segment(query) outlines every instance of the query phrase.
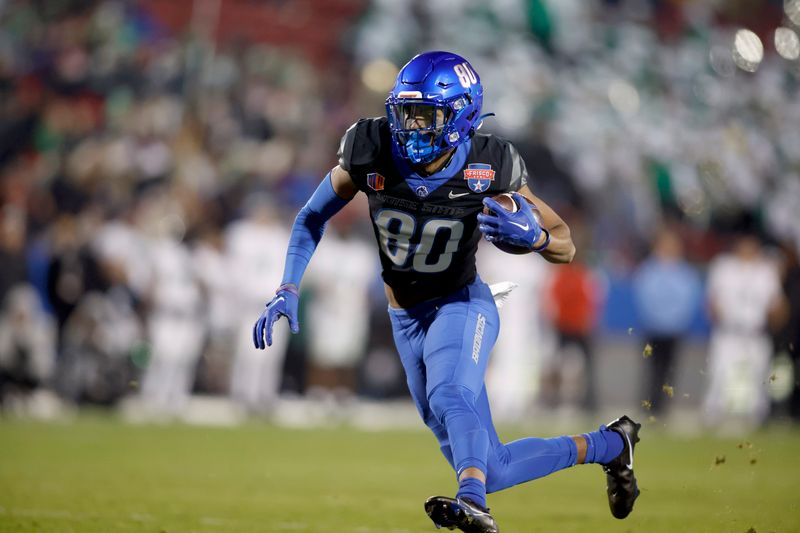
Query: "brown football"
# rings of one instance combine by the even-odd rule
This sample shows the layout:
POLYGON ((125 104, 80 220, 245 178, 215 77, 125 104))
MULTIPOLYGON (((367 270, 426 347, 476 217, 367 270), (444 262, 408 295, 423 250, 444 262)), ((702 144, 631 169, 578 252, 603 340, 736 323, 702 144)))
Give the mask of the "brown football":
MULTIPOLYGON (((511 193, 501 193, 492 198, 505 210, 512 213, 516 212, 520 208, 511 193)), ((495 246, 504 252, 517 255, 530 253, 532 250, 528 248, 520 247, 501 242, 492 242, 495 246)), ((541 224, 541 213, 532 201, 526 197, 522 196, 530 205, 537 223, 541 224)), ((495 214, 485 205, 483 210, 484 214, 495 214)))

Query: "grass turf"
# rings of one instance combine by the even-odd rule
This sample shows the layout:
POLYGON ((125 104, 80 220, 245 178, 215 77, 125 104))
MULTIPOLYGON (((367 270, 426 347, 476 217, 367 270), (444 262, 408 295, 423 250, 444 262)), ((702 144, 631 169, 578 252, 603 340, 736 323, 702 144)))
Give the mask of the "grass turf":
MULTIPOLYGON (((250 532, 416 532, 435 531, 421 506, 426 496, 453 493, 453 476, 438 453, 434 438, 421 431, 366 432, 349 429, 291 430, 258 424, 229 429, 177 426, 128 426, 111 419, 83 418, 68 424, 48 424, 7 420, 0 422, 0 531, 104 532, 250 532)), ((645 426, 635 461, 642 494, 632 515, 622 522, 612 518, 607 508, 603 474, 597 465, 573 468, 490 497, 490 505, 504 533, 543 531, 779 532, 800 531, 800 430, 778 429, 752 435, 746 439, 676 438, 645 426)))

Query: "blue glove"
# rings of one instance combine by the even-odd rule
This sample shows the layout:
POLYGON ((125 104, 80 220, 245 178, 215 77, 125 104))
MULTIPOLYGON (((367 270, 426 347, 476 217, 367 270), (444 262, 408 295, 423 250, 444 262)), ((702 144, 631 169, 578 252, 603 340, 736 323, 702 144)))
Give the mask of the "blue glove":
POLYGON ((272 345, 272 330, 274 323, 278 321, 281 316, 286 316, 292 333, 299 333, 299 325, 297 319, 299 298, 297 288, 291 284, 287 284, 281 286, 276 292, 276 296, 267 304, 265 309, 255 324, 253 331, 253 340, 256 348, 261 349, 272 345), (266 332, 266 347, 264 343, 264 335, 266 332))
POLYGON ((513 197, 519 207, 516 212, 511 213, 502 208, 499 203, 490 198, 483 198, 483 204, 495 214, 489 215, 481 213, 477 215, 480 230, 488 242, 501 242, 530 249, 540 238, 543 231, 528 202, 521 194, 514 192, 513 197))

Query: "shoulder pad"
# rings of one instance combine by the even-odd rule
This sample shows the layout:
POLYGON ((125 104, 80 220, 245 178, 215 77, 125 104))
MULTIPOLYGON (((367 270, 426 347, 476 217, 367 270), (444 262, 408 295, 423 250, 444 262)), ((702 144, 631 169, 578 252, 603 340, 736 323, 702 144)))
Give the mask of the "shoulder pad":
POLYGON ((338 152, 339 167, 349 172, 355 167, 371 165, 378 158, 381 152, 382 130, 388 121, 384 118, 366 118, 358 121, 347 130, 341 140, 338 152))
POLYGON ((492 134, 481 134, 474 135, 472 142, 474 150, 479 153, 483 153, 486 158, 499 164, 503 170, 501 179, 498 184, 502 191, 516 191, 526 185, 528 180, 528 173, 524 161, 515 147, 510 141, 492 134))
POLYGON ((511 168, 509 186, 509 190, 516 191, 527 185, 528 179, 528 172, 524 161, 515 147, 511 142, 507 142, 507 156, 510 160, 510 166, 511 168))

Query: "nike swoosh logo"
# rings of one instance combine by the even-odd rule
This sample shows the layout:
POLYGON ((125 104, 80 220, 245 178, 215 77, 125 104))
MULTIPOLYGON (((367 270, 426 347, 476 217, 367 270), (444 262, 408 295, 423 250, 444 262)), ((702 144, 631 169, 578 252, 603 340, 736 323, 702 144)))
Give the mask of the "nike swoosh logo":
POLYGON ((517 223, 512 221, 508 221, 512 224, 520 228, 524 231, 528 231, 530 227, 527 223, 523 225, 524 224, 517 223))
POLYGON ((284 297, 281 296, 275 299, 275 303, 278 303, 280 301, 285 301, 284 297))
POLYGON ((454 194, 453 191, 450 191, 449 193, 449 197, 450 199, 454 199, 460 197, 470 194, 469 192, 454 194))
POLYGON ((622 431, 624 432, 622 432, 627 442, 628 447, 629 451, 629 462, 626 466, 627 468, 632 470, 633 468, 633 447, 626 432, 622 431))
MULTIPOLYGON (((482 516, 489 516, 489 513, 487 512, 482 511, 478 509, 473 505, 470 505, 466 502, 460 502, 464 505, 469 507, 473 515, 477 517, 482 516)), ((458 501, 462 500, 460 498, 456 500, 458 501)))

